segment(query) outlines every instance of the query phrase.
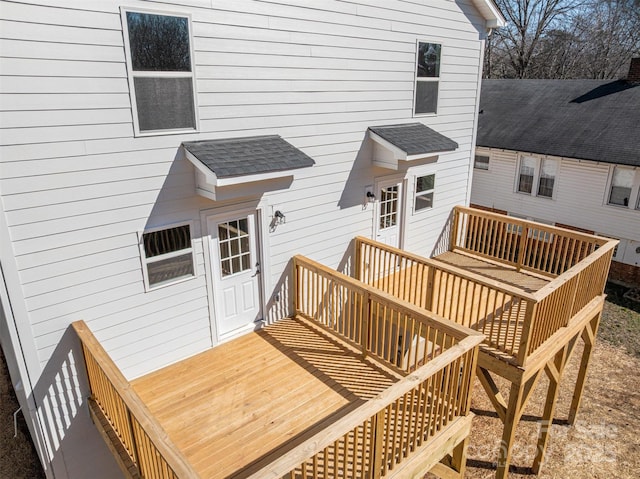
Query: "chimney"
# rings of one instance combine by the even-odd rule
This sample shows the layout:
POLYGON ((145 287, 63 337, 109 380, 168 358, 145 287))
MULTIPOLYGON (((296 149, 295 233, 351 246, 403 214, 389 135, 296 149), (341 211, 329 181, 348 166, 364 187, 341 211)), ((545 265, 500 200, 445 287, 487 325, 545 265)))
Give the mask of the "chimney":
POLYGON ((640 57, 636 57, 631 59, 629 70, 626 80, 629 82, 640 83, 640 57))

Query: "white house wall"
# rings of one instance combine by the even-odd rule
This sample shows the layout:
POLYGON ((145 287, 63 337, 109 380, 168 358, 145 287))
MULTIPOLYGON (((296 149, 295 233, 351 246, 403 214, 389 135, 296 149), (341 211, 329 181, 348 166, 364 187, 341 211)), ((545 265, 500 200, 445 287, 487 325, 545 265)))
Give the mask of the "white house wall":
MULTIPOLYGON (((0 193, 14 261, 21 282, 25 313, 20 320, 28 321, 39 366, 36 401, 58 412, 48 422, 54 459, 63 463, 57 477, 85 477, 86 470, 74 447, 81 443, 92 444, 97 434, 83 430, 69 439, 76 416, 83 415, 83 384, 71 358, 78 349, 68 324, 83 318, 129 379, 212 346, 200 214, 218 204, 196 195, 193 166, 178 155, 180 142, 277 133, 315 160, 316 166, 297 171, 289 189, 267 193, 262 201, 286 214, 286 223, 265 234, 269 265, 266 285, 269 320, 288 314, 286 297, 275 300, 276 293, 287 291, 286 274, 291 255, 301 253, 333 267, 342 267, 352 237, 373 235, 373 205, 363 206, 365 187, 392 171, 374 169, 367 154, 366 128, 373 125, 420 121, 457 142, 460 147, 430 163, 406 170, 405 248, 431 255, 453 206, 466 202, 484 23, 469 1, 435 0, 421 4, 390 0, 352 2, 319 0, 304 1, 210 0, 173 2, 36 0, 0 3, 0 88, 3 93, 0 109, 0 193), (194 55, 200 133, 135 138, 128 84, 119 6, 192 14, 194 55), (193 221, 198 277, 145 293, 138 244, 138 231, 179 221, 193 221), (443 43, 438 115, 414 119, 412 109, 417 39, 443 43), (434 209, 412 213, 414 175, 436 173, 434 209)), ((93 475, 101 470, 91 465, 93 475)))
MULTIPOLYGON (((518 152, 507 150, 478 148, 477 154, 490 156, 489 171, 474 169, 471 193, 471 203, 508 211, 516 214, 582 228, 622 240, 620 250, 632 250, 626 247, 630 240, 636 242, 640 241, 640 212, 630 208, 607 205, 608 186, 613 165, 605 163, 564 158, 556 158, 560 163, 554 187, 554 199, 540 198, 515 192, 518 158, 518 152)), ((639 264, 640 258, 634 247, 632 252, 627 251, 622 257, 616 256, 617 260, 630 264, 639 264)))

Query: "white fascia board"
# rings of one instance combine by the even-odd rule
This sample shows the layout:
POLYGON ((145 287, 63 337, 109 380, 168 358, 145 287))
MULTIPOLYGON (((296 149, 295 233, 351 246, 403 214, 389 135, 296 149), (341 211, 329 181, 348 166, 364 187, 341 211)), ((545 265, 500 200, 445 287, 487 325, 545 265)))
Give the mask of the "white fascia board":
POLYGON ((383 147, 391 152, 396 160, 406 160, 407 156, 406 152, 381 137, 370 130, 368 131, 369 135, 371 139, 383 147))
POLYGON ((503 27, 507 24, 506 20, 500 11, 496 6, 492 0, 471 0, 475 6, 485 19, 487 28, 496 28, 503 27))

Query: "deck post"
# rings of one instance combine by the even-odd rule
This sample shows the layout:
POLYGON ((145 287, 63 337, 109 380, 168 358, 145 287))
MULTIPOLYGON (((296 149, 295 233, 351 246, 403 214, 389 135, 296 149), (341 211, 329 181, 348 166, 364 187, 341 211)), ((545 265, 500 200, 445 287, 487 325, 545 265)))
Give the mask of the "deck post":
POLYGON ((292 271, 293 279, 293 307, 295 315, 299 314, 299 301, 298 297, 299 293, 299 288, 298 265, 296 257, 294 255, 293 262, 293 273, 292 271))
POLYGON ((584 345, 581 361, 568 417, 568 423, 574 426, 580 405, 585 384, 589 364, 595 344, 595 340, 601 317, 601 310, 586 326, 582 333, 582 337, 584 345))
POLYGON ((354 275, 356 280, 362 281, 361 274, 362 269, 361 258, 361 252, 362 244, 360 240, 356 236, 355 240, 354 263, 354 275))
POLYGON ((539 303, 528 302, 528 306, 525 315, 524 324, 518 351, 517 362, 520 366, 524 366, 528 357, 531 340, 536 323, 537 309, 537 304, 539 303))
POLYGON ((369 293, 367 293, 363 296, 362 325, 362 335, 361 339, 362 357, 366 358, 369 347, 369 339, 371 328, 371 298, 369 293))
POLYGON ((509 467, 511 461, 512 449, 517 425, 521 416, 521 399, 524 393, 524 384, 519 385, 515 383, 511 385, 511 390, 509 396, 509 403, 506 414, 502 438, 499 451, 497 463, 496 479, 507 479, 509 467))
POLYGON ((450 251, 454 251, 456 247, 459 228, 460 212, 457 206, 453 210, 452 226, 451 230, 450 247, 450 251))
POLYGON ((522 229, 521 235, 518 247, 518 254, 516 268, 518 272, 521 270, 524 265, 525 254, 526 248, 526 244, 528 237, 529 231, 529 227, 525 224, 522 229))
POLYGON ((380 479, 382 471, 382 463, 383 441, 385 434, 385 419, 386 409, 382 409, 373 417, 372 422, 371 451, 371 468, 369 472, 369 479, 380 479))
POLYGON ((569 355, 570 343, 567 343, 555 356, 552 360, 547 363, 545 367, 545 371, 549 379, 549 383, 543 415, 540 424, 540 430, 536 452, 532 468, 533 474, 539 474, 544 461, 545 454, 551 429, 559 391, 559 384, 569 355))

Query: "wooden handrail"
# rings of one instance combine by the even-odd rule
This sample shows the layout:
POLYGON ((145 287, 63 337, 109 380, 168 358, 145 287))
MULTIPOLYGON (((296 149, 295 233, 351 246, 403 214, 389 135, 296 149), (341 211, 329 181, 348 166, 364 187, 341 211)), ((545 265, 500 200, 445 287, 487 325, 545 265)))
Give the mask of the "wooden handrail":
POLYGON ((300 255, 296 255, 293 259, 294 263, 294 269, 296 264, 303 265, 310 270, 321 272, 332 276, 334 280, 348 284, 351 288, 371 297, 380 302, 393 304, 400 311, 410 314, 417 321, 430 326, 435 327, 459 340, 470 336, 485 336, 476 331, 451 321, 430 311, 420 308, 409 302, 398 298, 381 290, 374 290, 369 288, 363 283, 342 273, 331 269, 315 261, 300 255))
POLYGON ((478 346, 483 340, 483 335, 473 334, 461 340, 446 351, 419 368, 355 410, 336 421, 330 428, 324 428, 318 433, 300 444, 265 467, 247 477, 247 479, 265 479, 270 478, 277 479, 282 477, 294 469, 303 462, 321 452, 338 438, 342 437, 385 408, 421 384, 430 377, 434 376, 447 366, 478 346))
MULTIPOLYGON (((441 261, 434 258, 426 258, 392 246, 384 245, 385 249, 393 253, 424 264, 428 266, 433 266, 438 269, 454 275, 462 276, 475 282, 504 293, 524 299, 534 301, 536 299, 533 294, 516 287, 458 267, 441 261)), ((380 247, 380 243, 365 237, 357 236, 355 240, 364 244, 375 247, 380 247)), ((358 257, 355 262, 359 263, 358 257)))
MULTIPOLYGON (((98 364, 100 368, 123 401, 131 414, 143 429, 157 451, 173 471, 178 478, 196 478, 200 477, 187 460, 179 451, 134 390, 88 327, 84 321, 80 320, 71 324, 82 343, 84 352, 89 352, 98 364)), ((112 421, 113 417, 108 419, 112 421)))

